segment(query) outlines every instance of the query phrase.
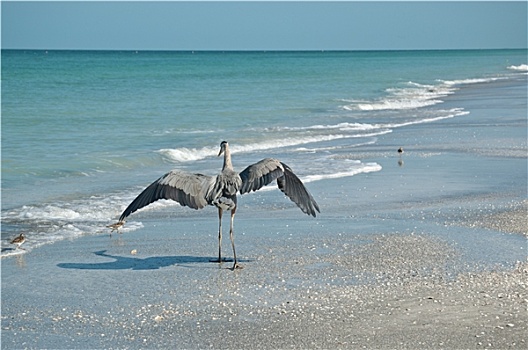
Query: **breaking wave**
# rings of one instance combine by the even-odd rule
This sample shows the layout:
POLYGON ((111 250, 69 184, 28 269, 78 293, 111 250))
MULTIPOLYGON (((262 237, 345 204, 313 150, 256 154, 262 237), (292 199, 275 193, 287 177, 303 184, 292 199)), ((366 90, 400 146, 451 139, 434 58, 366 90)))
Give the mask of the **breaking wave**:
POLYGON ((528 72, 528 65, 526 64, 522 64, 518 66, 514 66, 514 65, 508 67, 509 70, 520 71, 524 72, 528 72))

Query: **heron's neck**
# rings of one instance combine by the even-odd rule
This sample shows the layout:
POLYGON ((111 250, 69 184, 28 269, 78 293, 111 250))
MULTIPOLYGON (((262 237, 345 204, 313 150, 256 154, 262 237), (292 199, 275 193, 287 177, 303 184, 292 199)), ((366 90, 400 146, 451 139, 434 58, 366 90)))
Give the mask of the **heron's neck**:
POLYGON ((226 147, 224 154, 224 161, 222 170, 224 170, 228 169, 232 170, 233 168, 231 160, 231 155, 229 149, 226 147))

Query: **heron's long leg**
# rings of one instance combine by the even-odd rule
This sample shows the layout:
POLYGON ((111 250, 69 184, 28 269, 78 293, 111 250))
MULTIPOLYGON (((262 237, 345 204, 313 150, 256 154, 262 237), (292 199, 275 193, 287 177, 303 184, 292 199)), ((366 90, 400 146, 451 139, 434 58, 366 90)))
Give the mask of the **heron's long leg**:
POLYGON ((240 264, 239 266, 237 259, 235 250, 234 237, 233 228, 235 212, 236 212, 236 207, 231 210, 230 230, 230 237, 233 251, 234 261, 233 270, 239 268, 243 268, 240 264))
POLYGON ((222 262, 221 251, 222 231, 222 219, 223 209, 219 208, 218 209, 219 223, 218 242, 218 247, 219 245, 218 252, 218 260, 209 260, 212 262, 216 262, 220 263, 222 262))
POLYGON ((219 222, 218 245, 219 243, 218 254, 218 261, 219 263, 222 261, 221 254, 221 250, 222 232, 222 219, 223 209, 219 208, 218 207, 219 222))

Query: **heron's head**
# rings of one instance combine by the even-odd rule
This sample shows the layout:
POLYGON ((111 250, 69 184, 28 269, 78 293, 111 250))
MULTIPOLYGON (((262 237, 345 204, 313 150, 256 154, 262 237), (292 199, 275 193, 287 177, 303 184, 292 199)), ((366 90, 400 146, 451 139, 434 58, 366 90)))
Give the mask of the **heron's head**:
POLYGON ((220 152, 219 150, 218 156, 219 156, 225 152, 228 146, 228 145, 227 141, 222 141, 220 145, 220 152))

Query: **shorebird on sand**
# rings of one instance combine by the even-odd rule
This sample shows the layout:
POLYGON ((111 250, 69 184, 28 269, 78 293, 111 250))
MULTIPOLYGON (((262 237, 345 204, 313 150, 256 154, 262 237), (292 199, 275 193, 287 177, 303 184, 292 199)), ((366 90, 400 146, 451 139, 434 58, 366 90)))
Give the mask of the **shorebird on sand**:
POLYGON ((26 240, 26 238, 22 232, 20 235, 16 237, 9 243, 14 244, 17 246, 16 249, 20 249, 24 250, 24 248, 20 248, 20 247, 26 240))
POLYGON ((119 222, 106 226, 106 227, 111 229, 110 235, 115 231, 119 233, 120 233, 119 230, 125 223, 125 221, 117 221, 119 222))

